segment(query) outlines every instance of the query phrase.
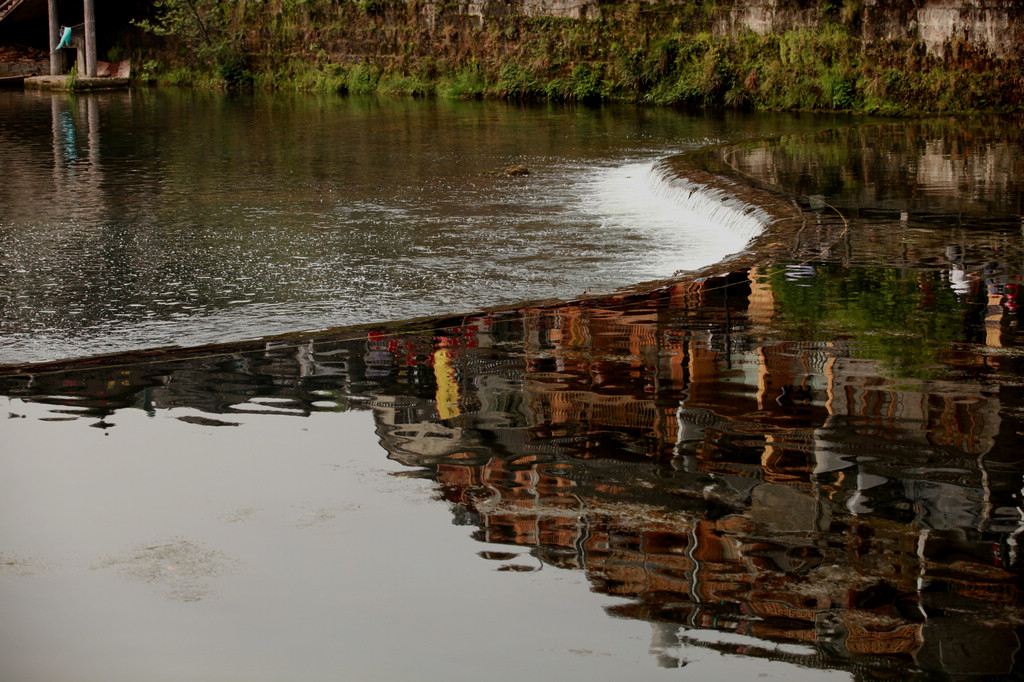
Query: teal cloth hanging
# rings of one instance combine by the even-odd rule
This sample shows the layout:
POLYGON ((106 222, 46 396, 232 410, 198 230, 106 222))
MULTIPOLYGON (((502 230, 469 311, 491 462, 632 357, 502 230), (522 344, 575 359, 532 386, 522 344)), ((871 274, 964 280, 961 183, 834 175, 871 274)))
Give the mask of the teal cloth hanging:
POLYGON ((63 48, 67 47, 71 36, 72 31, 72 27, 62 27, 62 34, 61 39, 54 52, 63 48))

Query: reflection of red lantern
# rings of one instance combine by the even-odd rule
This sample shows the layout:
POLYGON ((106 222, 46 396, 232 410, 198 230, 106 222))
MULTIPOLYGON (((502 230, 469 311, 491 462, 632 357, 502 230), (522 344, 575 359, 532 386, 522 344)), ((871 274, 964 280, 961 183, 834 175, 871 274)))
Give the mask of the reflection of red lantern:
POLYGON ((933 283, 922 276, 919 280, 919 285, 922 295, 919 307, 924 308, 930 307, 934 301, 934 288, 933 283))
MULTIPOLYGON (((460 339, 456 336, 434 336, 434 345, 435 349, 448 348, 457 348, 462 346, 460 339)), ((457 333, 460 330, 451 330, 457 333)))
POLYGON ((1018 302, 1019 284, 1007 284, 1005 287, 1005 304, 1007 309, 1012 312, 1016 311, 1018 307, 1018 302))

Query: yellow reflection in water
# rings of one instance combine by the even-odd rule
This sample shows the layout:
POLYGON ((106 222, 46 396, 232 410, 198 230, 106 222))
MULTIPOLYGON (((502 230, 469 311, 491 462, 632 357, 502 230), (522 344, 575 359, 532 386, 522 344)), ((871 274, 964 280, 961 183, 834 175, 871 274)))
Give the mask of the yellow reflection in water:
POLYGON ((451 364, 452 355, 450 350, 446 348, 440 348, 434 354, 434 370, 436 381, 436 403, 440 418, 444 420, 458 416, 461 412, 459 405, 459 389, 455 372, 451 364))

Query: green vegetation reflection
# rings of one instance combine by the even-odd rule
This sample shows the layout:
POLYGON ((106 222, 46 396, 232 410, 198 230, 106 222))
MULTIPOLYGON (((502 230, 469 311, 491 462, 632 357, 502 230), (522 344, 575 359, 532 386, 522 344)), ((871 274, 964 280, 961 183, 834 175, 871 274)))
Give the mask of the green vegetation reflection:
POLYGON ((811 340, 845 339, 852 342, 852 354, 856 357, 880 361, 891 376, 906 378, 927 378, 936 375, 940 355, 949 343, 970 341, 967 321, 971 313, 970 302, 958 297, 939 272, 890 268, 850 268, 839 265, 795 266, 774 266, 769 270, 768 278, 778 304, 779 319, 796 337, 811 340))

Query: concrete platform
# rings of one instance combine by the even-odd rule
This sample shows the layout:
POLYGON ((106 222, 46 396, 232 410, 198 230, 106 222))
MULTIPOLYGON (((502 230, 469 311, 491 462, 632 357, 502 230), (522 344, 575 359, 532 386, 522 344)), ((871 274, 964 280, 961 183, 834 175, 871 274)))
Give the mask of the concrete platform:
POLYGON ((97 77, 88 77, 78 76, 72 80, 72 76, 66 75, 53 76, 45 75, 25 78, 24 83, 25 88, 45 89, 86 90, 127 88, 130 82, 129 77, 113 77, 109 76, 97 77))

